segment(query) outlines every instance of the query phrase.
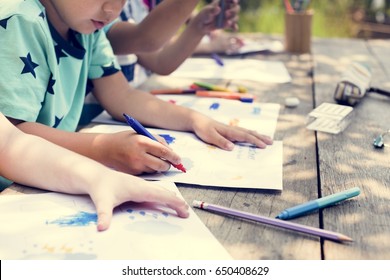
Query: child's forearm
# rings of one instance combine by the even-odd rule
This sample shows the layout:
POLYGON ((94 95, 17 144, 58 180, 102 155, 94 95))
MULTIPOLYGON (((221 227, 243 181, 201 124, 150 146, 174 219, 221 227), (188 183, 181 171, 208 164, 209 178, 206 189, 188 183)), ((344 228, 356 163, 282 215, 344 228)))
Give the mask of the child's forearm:
POLYGON ((138 54, 138 62, 143 66, 155 73, 162 75, 169 75, 174 71, 189 57, 193 54, 197 46, 203 38, 204 34, 200 29, 193 28, 189 25, 180 35, 176 37, 168 43, 160 50, 156 52, 152 53, 144 54, 138 54))
POLYGON ((119 95, 114 99, 108 95, 104 95, 99 99, 109 113, 116 119, 124 121, 123 113, 127 113, 142 123, 143 125, 174 130, 187 131, 193 132, 193 124, 200 113, 185 107, 172 104, 172 103, 164 101, 146 92, 134 90, 125 94, 119 95))
POLYGON ((92 184, 90 180, 103 172, 104 168, 101 164, 58 146, 43 139, 32 135, 25 134, 14 127, 12 131, 9 135, 6 147, 1 153, 2 161, 0 165, 0 174, 5 177, 18 183, 52 191, 62 192, 76 194, 89 194, 89 188, 92 184))
POLYGON ((113 48, 115 54, 124 54, 155 51, 162 47, 178 30, 183 23, 187 20, 189 16, 196 6, 199 0, 165 0, 156 7, 142 22, 137 25, 131 24, 127 22, 120 22, 114 25, 110 30, 107 35, 113 48))
MULTIPOLYGON (((194 111, 184 107, 171 104, 160 99, 148 93, 130 87, 122 72, 118 73, 98 79, 93 81, 94 87, 94 96, 98 99, 100 103, 114 119, 124 121, 123 113, 130 115, 146 126, 153 126, 162 128, 186 131, 193 131, 193 118, 194 114, 199 114, 194 111)), ((99 138, 97 142, 103 139, 99 138)))
POLYGON ((184 201, 167 190, 147 182, 139 178, 112 170, 90 159, 56 145, 36 136, 25 134, 10 124, 0 113, 0 131, 2 135, 0 142, 0 175, 19 183, 51 191, 73 194, 88 194, 94 203, 98 217, 97 228, 100 232, 108 228, 113 214, 113 208, 127 201, 161 203, 175 210, 180 217, 188 217, 188 207, 184 201))
POLYGON ((103 162, 102 157, 100 153, 99 144, 97 144, 101 142, 100 135, 103 139, 104 135, 86 133, 70 132, 64 131, 46 126, 38 123, 24 122, 17 125, 20 130, 26 133, 41 137, 42 138, 57 145, 77 153, 98 161, 103 162))

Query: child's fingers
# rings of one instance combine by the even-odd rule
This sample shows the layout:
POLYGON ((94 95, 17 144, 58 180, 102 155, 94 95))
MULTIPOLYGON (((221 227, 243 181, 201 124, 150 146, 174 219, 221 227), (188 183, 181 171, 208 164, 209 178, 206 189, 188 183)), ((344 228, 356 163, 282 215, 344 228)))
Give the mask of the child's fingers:
MULTIPOLYGON (((147 153, 155 157, 159 160, 159 165, 162 165, 164 162, 160 160, 162 159, 174 164, 180 164, 181 160, 180 156, 175 153, 171 148, 160 144, 156 142, 154 145, 149 145, 151 146, 147 149, 147 153)), ((169 166, 161 166, 159 167, 164 169, 161 170, 160 169, 156 169, 154 170, 163 171, 169 169, 169 166), (165 170, 164 168, 168 168, 166 169, 165 170)), ((148 166, 152 168, 154 167, 152 166, 148 166)))
POLYGON ((104 205, 101 203, 99 204, 97 204, 96 207, 98 217, 97 224, 97 230, 99 231, 103 231, 109 228, 111 222, 112 216, 112 207, 111 207, 108 205, 104 205))
POLYGON ((154 135, 154 136, 158 141, 158 142, 171 149, 165 138, 159 135, 154 135))
POLYGON ((231 150, 233 150, 234 146, 234 144, 230 141, 223 135, 225 133, 221 133, 216 130, 212 130, 210 135, 209 136, 210 138, 205 141, 208 142, 222 149, 230 151, 231 150))
POLYGON ((220 132, 222 134, 228 139, 235 142, 242 142, 252 144, 258 147, 259 148, 266 148, 267 145, 272 145, 273 141, 270 137, 263 135, 259 134, 258 132, 246 129, 239 127, 238 127, 234 129, 225 129, 224 131, 223 127, 220 132))
POLYGON ((148 192, 146 189, 139 194, 143 196, 143 199, 141 201, 164 204, 175 211, 179 217, 186 218, 189 216, 189 210, 188 212, 189 207, 187 203, 173 192, 166 189, 157 185, 151 184, 147 187, 148 192))
POLYGON ((189 216, 189 212, 188 210, 189 206, 186 204, 182 205, 172 204, 167 204, 168 207, 176 211, 177 215, 182 218, 187 218, 189 216))

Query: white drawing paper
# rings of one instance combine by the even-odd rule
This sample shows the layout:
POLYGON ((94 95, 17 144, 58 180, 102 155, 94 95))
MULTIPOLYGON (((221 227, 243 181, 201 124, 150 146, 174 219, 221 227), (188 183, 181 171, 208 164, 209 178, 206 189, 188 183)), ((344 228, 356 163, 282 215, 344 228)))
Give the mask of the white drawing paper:
MULTIPOLYGON (((216 120, 229 125, 240 126, 255 131, 273 138, 276 128, 280 108, 280 104, 274 103, 259 103, 261 102, 246 103, 234 100, 230 100, 217 98, 201 98, 191 95, 167 95, 158 95, 159 98, 169 102, 196 110, 216 120)), ((93 122, 98 123, 124 125, 128 125, 124 122, 120 122, 115 120, 105 111, 93 120, 93 122)))
MULTIPOLYGON (((156 129, 147 129, 153 134, 157 134, 165 138, 174 151, 181 156, 183 165, 187 170, 186 174, 172 167, 167 172, 143 175, 142 178, 153 180, 160 180, 181 183, 185 183, 209 186, 260 189, 265 189, 282 190, 283 160, 283 146, 281 141, 274 141, 273 145, 268 146, 264 149, 260 149, 246 144, 237 144, 233 151, 226 151, 206 143, 197 138, 194 134, 190 133, 156 129)), ((97 125, 87 131, 97 133, 110 133, 128 130, 133 130, 129 127, 112 125, 97 125)))
MULTIPOLYGON (((173 210, 154 204, 145 204, 127 203, 120 206, 115 209, 112 222, 109 229, 103 232, 98 232, 96 228, 96 211, 92 202, 88 196, 71 195, 56 193, 0 196, 0 256, 1 260, 14 260, 35 259, 48 260, 52 259, 65 260, 72 259, 77 260, 90 259, 121 260, 184 260, 231 259, 231 257, 190 208, 190 218, 179 218, 173 210)), ((173 191, 180 195, 179 191, 173 183, 165 182, 155 182, 173 191)))
POLYGON ((291 81, 291 77, 282 61, 263 61, 255 59, 223 58, 224 66, 221 66, 215 62, 212 58, 188 58, 169 77, 174 77, 198 79, 214 79, 239 80, 248 80, 263 83, 286 83, 291 81))

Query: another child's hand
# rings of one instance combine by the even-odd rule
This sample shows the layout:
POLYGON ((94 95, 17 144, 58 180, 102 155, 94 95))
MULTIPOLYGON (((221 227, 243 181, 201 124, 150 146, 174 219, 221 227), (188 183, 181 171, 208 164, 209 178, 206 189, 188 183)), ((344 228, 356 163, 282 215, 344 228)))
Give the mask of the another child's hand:
POLYGON ((223 31, 224 30, 216 30, 212 32, 211 31, 209 38, 206 43, 201 42, 200 44, 206 44, 209 46, 199 46, 200 49, 204 48, 205 49, 209 49, 210 52, 224 53, 229 54, 233 54, 238 52, 241 47, 243 47, 244 43, 243 39, 238 36, 235 34, 223 31))
MULTIPOLYGON (((180 164, 182 159, 175 153, 170 148, 163 140, 159 140, 161 143, 144 136, 125 131, 111 134, 100 134, 96 142, 99 155, 97 159, 106 165, 119 171, 135 175, 143 173, 163 172, 168 170, 171 164, 169 163, 180 164)), ((156 136, 158 140, 163 138, 156 136)))
MULTIPOLYGON (((217 29, 216 24, 216 20, 218 16, 221 11, 220 7, 218 5, 218 1, 213 1, 211 4, 207 5, 197 14, 192 18, 188 24, 190 26, 194 26, 204 34, 208 34, 212 31, 217 29)), ((229 29, 233 31, 238 31, 238 23, 237 25, 239 14, 240 8, 239 4, 239 0, 227 0, 227 7, 225 11, 224 23, 223 24, 223 29, 229 29)))
POLYGON ((211 119, 199 113, 194 121, 193 128, 198 137, 204 141, 219 147, 225 150, 233 150, 234 146, 234 142, 243 142, 252 144, 260 148, 266 148, 267 145, 271 145, 273 141, 270 137, 260 134, 255 131, 250 130, 240 127, 233 126, 229 126, 211 119))
POLYGON ((184 200, 178 197, 175 193, 155 184, 149 182, 137 177, 112 170, 105 169, 108 170, 101 173, 100 178, 96 178, 96 183, 90 186, 89 194, 95 205, 98 217, 98 223, 97 228, 100 232, 106 230, 110 225, 113 213, 113 209, 117 206, 125 202, 130 201, 139 203, 144 202, 155 203, 166 206, 174 210, 179 217, 186 218, 189 216, 188 206, 184 200))

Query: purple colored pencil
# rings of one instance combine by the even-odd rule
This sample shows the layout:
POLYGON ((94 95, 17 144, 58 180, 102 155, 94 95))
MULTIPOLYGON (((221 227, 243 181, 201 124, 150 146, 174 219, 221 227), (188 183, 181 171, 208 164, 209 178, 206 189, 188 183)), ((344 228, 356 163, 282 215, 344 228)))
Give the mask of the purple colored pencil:
POLYGON ((194 200, 193 202, 193 206, 201 209, 213 211, 213 212, 226 214, 245 219, 256 221, 265 224, 267 224, 282 228, 288 229, 312 235, 318 236, 323 238, 340 242, 349 241, 353 241, 351 238, 342 234, 334 232, 312 227, 307 226, 282 220, 257 215, 225 207, 207 203, 205 202, 194 200))

